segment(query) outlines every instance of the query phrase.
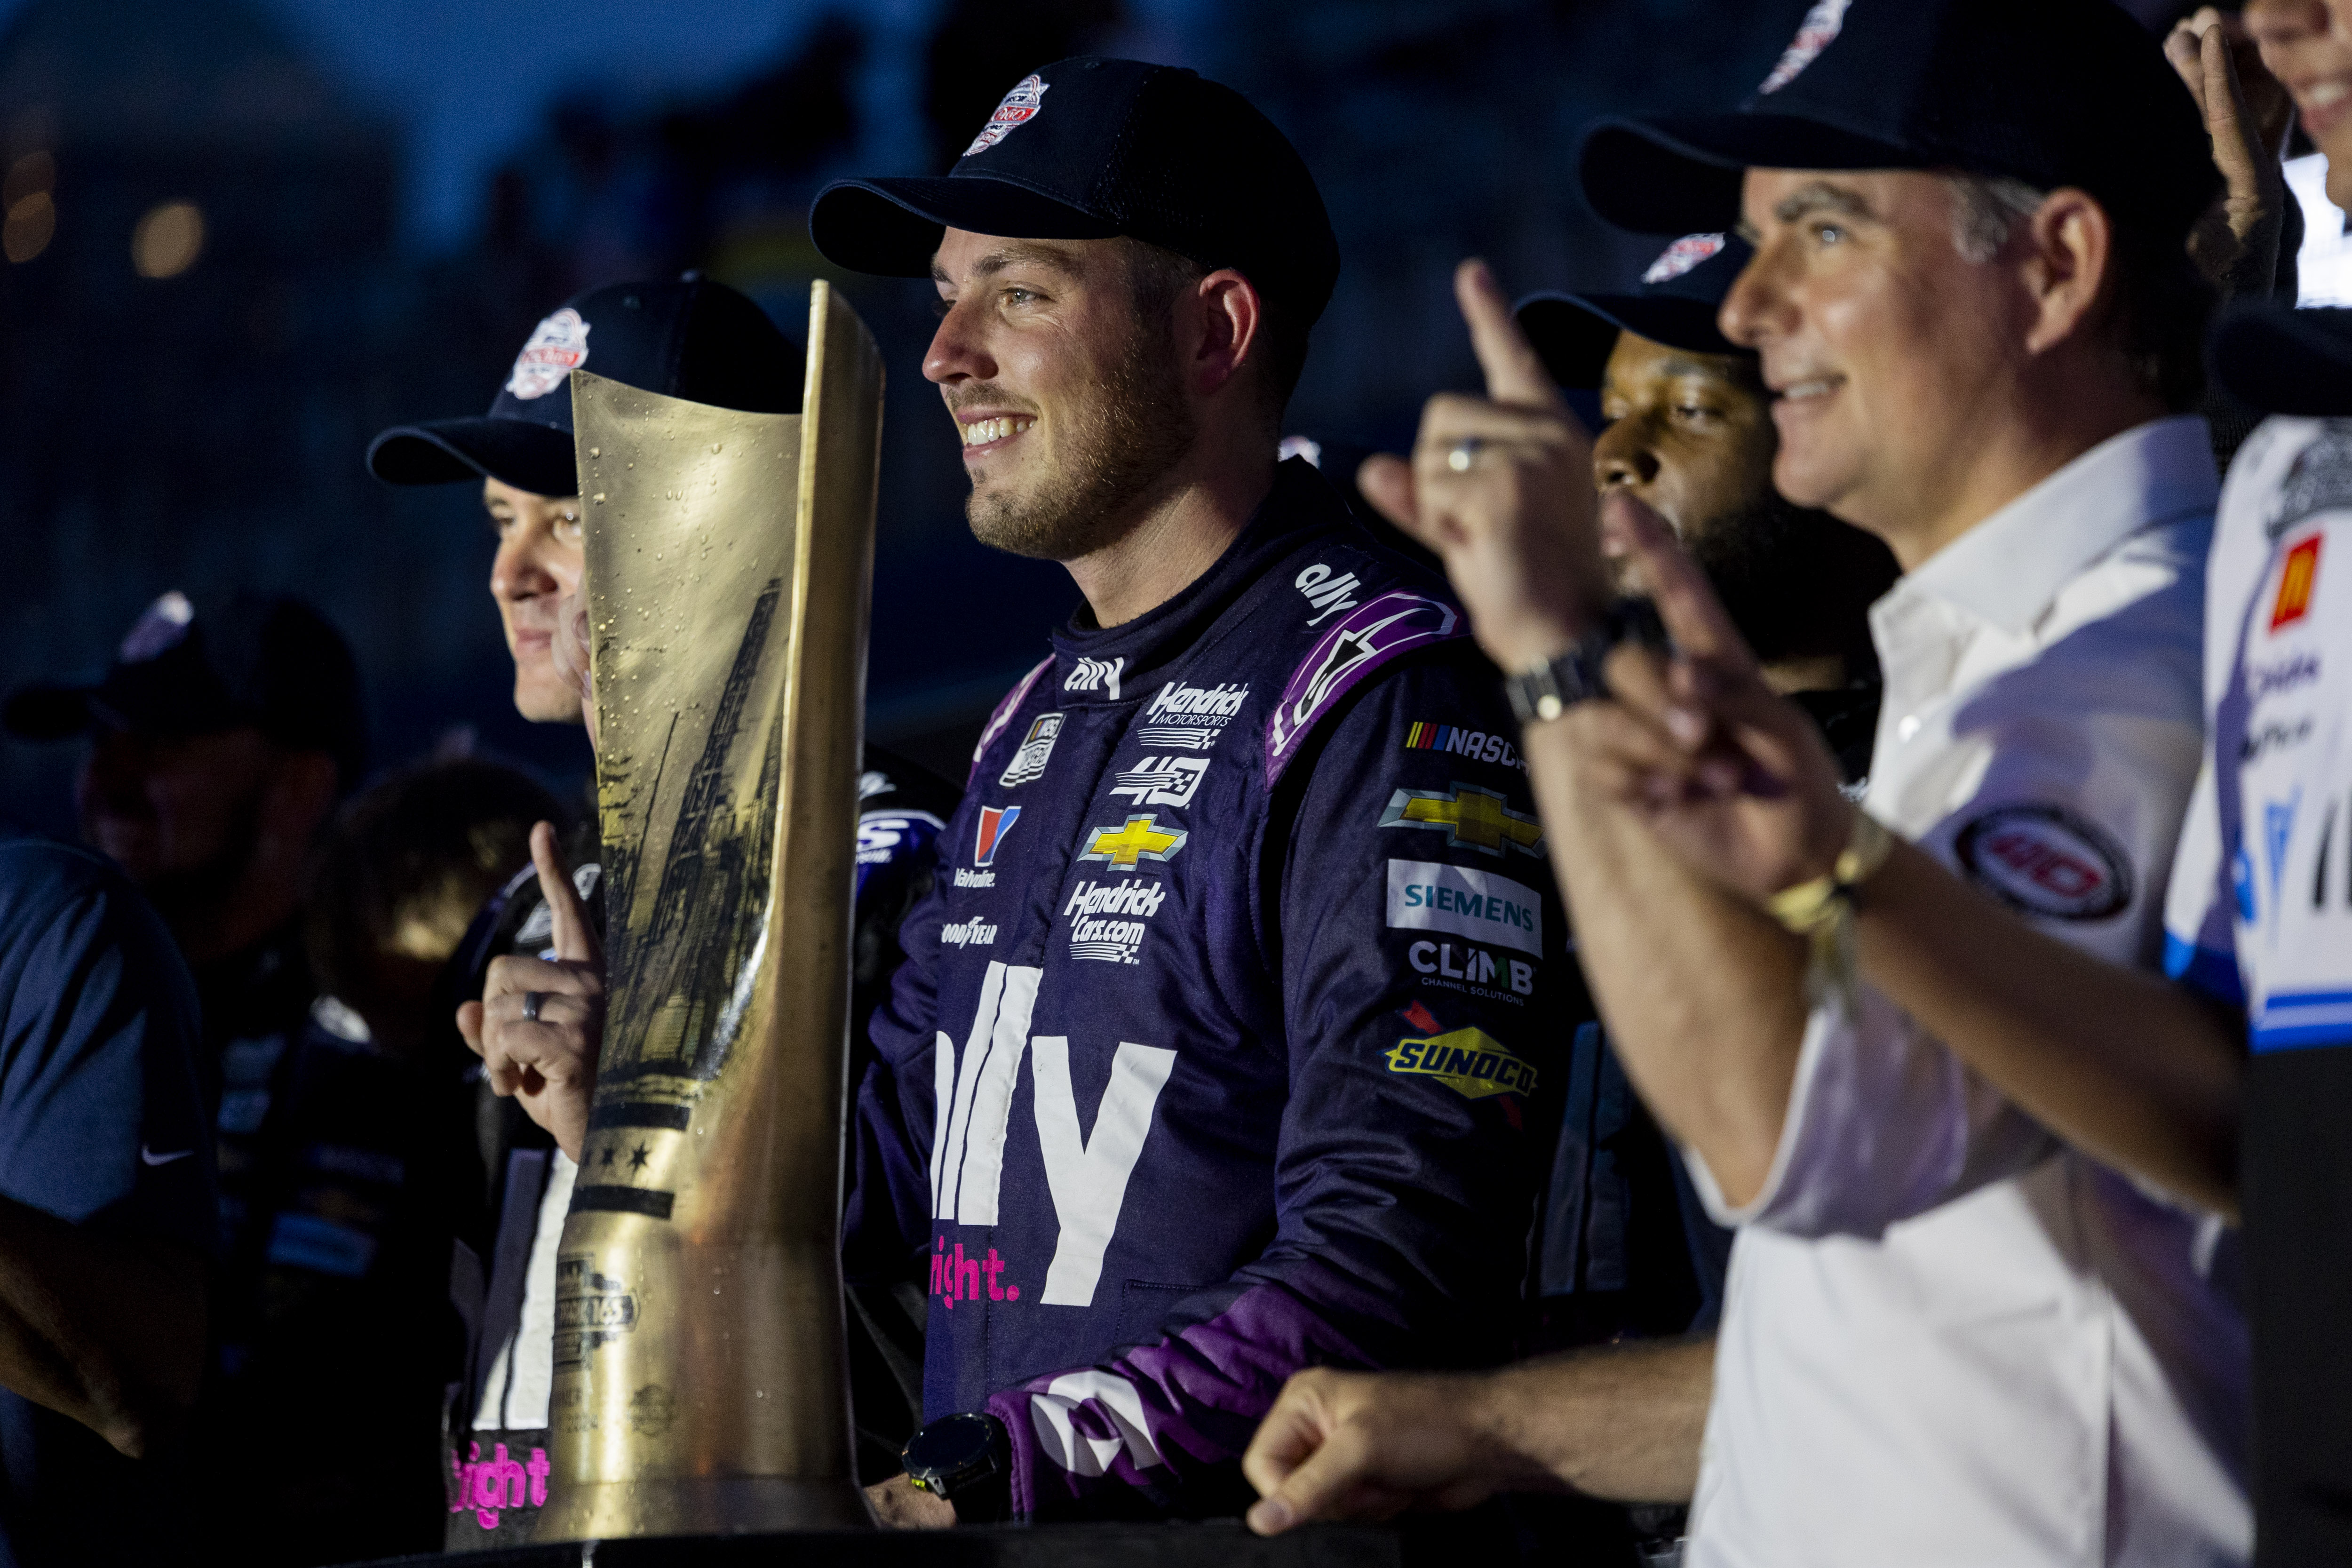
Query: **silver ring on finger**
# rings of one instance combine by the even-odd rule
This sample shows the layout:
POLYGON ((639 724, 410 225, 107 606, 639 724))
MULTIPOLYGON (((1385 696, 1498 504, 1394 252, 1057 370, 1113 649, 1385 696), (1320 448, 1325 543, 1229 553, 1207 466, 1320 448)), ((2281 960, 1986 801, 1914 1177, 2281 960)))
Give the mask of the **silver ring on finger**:
POLYGON ((535 1023, 541 1021, 541 1009, 547 994, 533 991, 523 994, 520 1016, 524 1021, 535 1023))
POLYGON ((1446 455, 1446 466, 1452 472, 1462 473, 1469 471, 1475 464, 1477 454, 1486 443, 1480 438, 1472 437, 1460 438, 1450 444, 1446 455))

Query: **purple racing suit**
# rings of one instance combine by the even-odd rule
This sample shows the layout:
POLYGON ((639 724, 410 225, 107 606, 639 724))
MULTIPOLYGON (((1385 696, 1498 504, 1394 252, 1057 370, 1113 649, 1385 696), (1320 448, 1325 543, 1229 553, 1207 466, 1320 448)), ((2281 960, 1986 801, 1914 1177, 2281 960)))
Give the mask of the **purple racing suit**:
POLYGON ((1011 1434, 1013 1511, 1023 1519, 1222 1514, 1247 1502, 1237 1458, 1286 1376, 1306 1366, 1460 1366, 1504 1360, 1517 1325, 1532 1198, 1550 1147, 1525 1125, 1538 1078, 1555 1069, 1583 994, 1497 678, 1439 582, 1373 544, 1313 468, 1293 459, 1244 532, 1204 576, 1146 616, 1108 630, 1073 624, 989 721, 961 805, 940 837, 937 887, 903 927, 908 959, 870 1026, 877 1058, 859 1087, 856 1193, 846 1250, 853 1279, 890 1256, 929 1280, 925 1414, 986 1409, 1011 1434))

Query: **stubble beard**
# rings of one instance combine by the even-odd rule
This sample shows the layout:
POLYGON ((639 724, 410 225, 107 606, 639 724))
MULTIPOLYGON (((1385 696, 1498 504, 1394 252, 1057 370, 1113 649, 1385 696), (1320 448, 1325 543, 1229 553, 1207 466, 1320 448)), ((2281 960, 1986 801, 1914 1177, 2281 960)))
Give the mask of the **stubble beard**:
POLYGON ((1145 502, 1159 490, 1198 436, 1198 424, 1185 400, 1174 356, 1171 327, 1167 318, 1138 320, 1123 351, 1108 373, 1072 394, 1059 420, 1057 463, 1023 493, 974 491, 966 505, 969 526, 981 543, 1025 557, 1060 561, 1076 560, 1116 541, 1138 522, 1145 502))

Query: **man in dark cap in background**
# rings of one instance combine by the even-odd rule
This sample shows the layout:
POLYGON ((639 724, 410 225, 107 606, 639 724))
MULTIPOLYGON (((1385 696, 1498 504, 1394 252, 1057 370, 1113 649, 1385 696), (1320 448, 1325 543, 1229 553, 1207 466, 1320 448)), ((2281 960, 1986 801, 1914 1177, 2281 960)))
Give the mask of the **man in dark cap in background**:
MULTIPOLYGON (((697 273, 595 288, 565 303, 533 330, 486 416, 395 426, 370 447, 370 468, 389 483, 478 482, 497 543, 489 585, 513 656, 517 710, 534 721, 581 725, 583 696, 553 658, 560 605, 578 603, 584 564, 568 374, 577 368, 667 396, 759 413, 793 413, 802 405, 803 352, 750 298, 697 273)), ((508 1100, 486 1100, 479 1134, 488 1199, 480 1223, 467 1227, 455 1284, 471 1338, 450 1424, 448 1547, 473 1550, 526 1542, 547 1497, 547 1409, 552 1370, 555 1252, 576 1166, 508 1100)), ((898 961, 898 921, 930 881, 930 842, 956 798, 951 786, 872 745, 861 773, 854 998, 861 1024, 898 961)), ((861 1468, 876 1479, 892 1472, 897 1448, 919 1422, 912 1393, 921 1358, 920 1325, 901 1302, 919 1273, 900 1262, 879 1277, 852 1276, 850 1349, 861 1468)), ((554 920, 535 868, 524 868, 479 913, 444 977, 442 1016, 479 1004, 496 965, 550 973, 554 920)), ((592 919, 601 917, 598 827, 592 811, 571 839, 572 879, 592 919)), ((594 1018, 572 1017, 582 1048, 593 1052, 594 1018)), ((852 1041, 857 1066, 869 1051, 861 1027, 852 1041)))
POLYGON ((299 910, 305 858, 341 795, 356 785, 366 753, 358 668, 343 637, 315 610, 297 599, 243 592, 190 595, 174 590, 157 597, 129 631, 103 679, 93 684, 41 683, 12 693, 0 715, 8 731, 29 740, 86 739, 89 746, 78 778, 77 802, 84 841, 119 864, 165 920, 195 977, 204 1021, 199 1071, 218 1131, 224 1246, 235 1257, 247 1210, 258 1134, 288 1045, 306 1024, 315 994, 300 938, 299 910))

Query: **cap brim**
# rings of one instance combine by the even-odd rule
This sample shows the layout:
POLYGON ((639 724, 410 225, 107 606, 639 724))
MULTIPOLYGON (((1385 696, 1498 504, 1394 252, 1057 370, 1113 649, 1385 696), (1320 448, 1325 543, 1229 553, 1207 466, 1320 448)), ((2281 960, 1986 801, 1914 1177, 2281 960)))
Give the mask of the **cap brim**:
POLYGON ((1007 178, 976 175, 958 177, 904 177, 837 181, 821 192, 810 214, 810 236, 822 256, 852 271, 885 276, 928 277, 944 230, 950 227, 1004 237, 1083 239, 1115 237, 1120 231, 1118 225, 1007 178))
POLYGON ((1740 217, 1741 175, 1751 167, 1847 171, 1921 166, 1920 156, 1878 140, 1806 119, 1765 113, 1727 113, 1654 120, 1612 119, 1599 122, 1587 133, 1579 153, 1580 178, 1587 202, 1604 221, 1638 232, 1669 235, 1734 228, 1740 217))
POLYGON ((2211 365, 2218 380, 2233 396, 2263 413, 2313 417, 2352 416, 2352 310, 2263 307, 2232 313, 2218 322, 2211 338, 2211 365))
POLYGON ((1689 353, 1729 356, 1748 353, 1724 338, 1716 325, 1717 308, 1699 300, 1658 296, 1544 294, 1528 297, 1516 307, 1517 321, 1558 384, 1569 388, 1598 388, 1621 331, 1689 353))
POLYGON ((366 458, 372 473, 386 482, 404 485, 442 484, 488 477, 536 495, 568 496, 578 491, 577 463, 572 436, 564 430, 526 420, 484 416, 401 426, 382 432, 370 446, 366 458))
POLYGON ((24 687, 10 694, 0 707, 0 727, 19 738, 34 741, 55 741, 80 734, 92 728, 94 688, 47 683, 24 687))

